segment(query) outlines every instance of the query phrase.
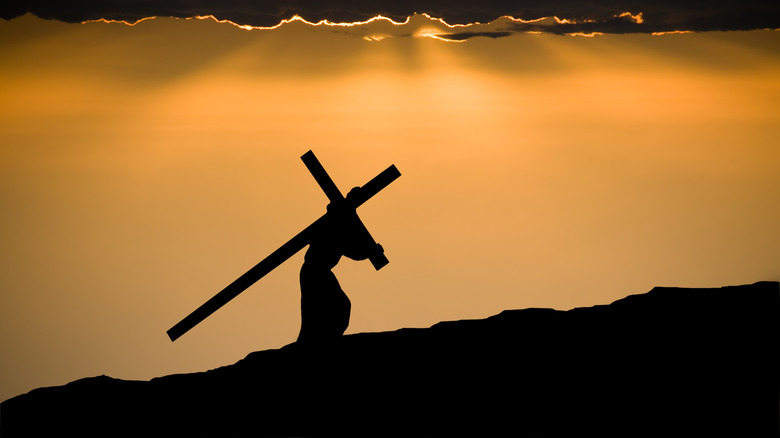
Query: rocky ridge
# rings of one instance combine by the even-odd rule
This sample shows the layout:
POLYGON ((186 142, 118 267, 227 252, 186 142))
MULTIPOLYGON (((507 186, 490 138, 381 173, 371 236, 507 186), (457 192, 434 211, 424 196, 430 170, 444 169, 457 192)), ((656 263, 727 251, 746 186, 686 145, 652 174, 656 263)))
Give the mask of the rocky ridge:
POLYGON ((495 435, 527 436, 636 436, 728 434, 735 436, 778 435, 780 424, 780 361, 776 356, 779 341, 780 289, 778 282, 761 282, 750 285, 706 289, 658 288, 605 305, 561 311, 550 309, 508 310, 486 319, 442 322, 428 328, 348 335, 338 344, 319 351, 302 351, 292 344, 279 349, 254 352, 235 364, 204 372, 166 376, 146 381, 126 381, 103 376, 82 379, 59 387, 41 388, 2 402, 0 406, 0 433, 3 437, 56 435, 101 436, 292 436, 344 435, 393 436, 495 435))

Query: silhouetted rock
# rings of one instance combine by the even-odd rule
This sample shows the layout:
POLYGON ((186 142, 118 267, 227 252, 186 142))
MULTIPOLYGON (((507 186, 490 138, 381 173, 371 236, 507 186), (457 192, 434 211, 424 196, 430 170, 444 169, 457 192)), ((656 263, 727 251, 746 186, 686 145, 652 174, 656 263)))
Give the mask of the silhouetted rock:
POLYGON ((292 344, 279 349, 252 353, 236 364, 201 373, 174 375, 143 381, 123 381, 104 376, 82 379, 60 387, 37 389, 1 403, 1 436, 309 436, 320 435, 403 436, 484 435, 521 436, 683 436, 688 435, 777 436, 780 422, 780 361, 777 357, 780 292, 778 282, 761 282, 751 285, 709 289, 656 288, 645 294, 633 295, 604 306, 558 311, 550 309, 508 310, 487 319, 443 322, 428 328, 348 335, 326 352, 300 352, 292 344))

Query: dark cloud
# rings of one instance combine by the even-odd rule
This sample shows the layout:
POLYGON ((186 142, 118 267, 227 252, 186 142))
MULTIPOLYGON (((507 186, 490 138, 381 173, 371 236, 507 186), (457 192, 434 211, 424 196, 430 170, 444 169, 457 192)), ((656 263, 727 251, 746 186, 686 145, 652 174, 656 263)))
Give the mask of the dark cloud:
MULTIPOLYGON (((780 29, 780 1, 772 0, 516 0, 339 0, 326 2, 314 0, 84 0, 78 1, 6 0, 0 7, 0 17, 10 19, 30 12, 42 18, 73 22, 101 19, 133 21, 152 16, 189 17, 201 15, 212 15, 221 20, 229 20, 241 25, 272 26, 295 15, 314 22, 324 19, 335 22, 364 21, 379 14, 401 22, 414 13, 424 13, 442 19, 451 24, 483 23, 492 21, 502 16, 510 16, 528 21, 548 17, 556 17, 568 20, 553 24, 519 23, 503 32, 534 31, 566 34, 599 32, 608 33, 728 30, 780 29), (626 12, 641 14, 641 21, 620 15, 626 12)), ((467 32, 450 35, 450 39, 465 39, 475 36, 500 37, 504 34, 473 35, 467 32)))
POLYGON ((500 38, 512 35, 512 32, 506 31, 486 31, 482 32, 469 32, 447 33, 437 34, 436 36, 442 39, 453 41, 464 41, 471 38, 478 37, 500 38))

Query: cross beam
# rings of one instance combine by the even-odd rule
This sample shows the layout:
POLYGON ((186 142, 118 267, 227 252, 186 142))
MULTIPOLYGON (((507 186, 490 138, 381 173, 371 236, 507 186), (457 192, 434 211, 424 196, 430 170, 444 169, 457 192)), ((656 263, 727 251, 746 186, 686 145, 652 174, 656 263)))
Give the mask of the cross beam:
MULTIPOLYGON (((230 284, 167 331, 168 336, 174 341, 252 285, 309 244, 311 238, 327 220, 328 213, 326 213, 230 284)), ((355 195, 344 199, 339 190, 312 152, 308 151, 301 158, 331 202, 347 202, 349 207, 355 209, 364 203, 399 177, 400 173, 396 167, 392 165, 368 182, 355 195)), ((379 253, 368 258, 377 270, 388 263, 383 254, 379 253)), ((365 226, 359 222, 360 232, 364 233, 373 241, 365 226)))
MULTIPOLYGON (((311 150, 300 157, 332 204, 342 203, 346 200, 311 150)), ((360 239, 370 245, 377 246, 375 241, 358 217, 357 219, 356 229, 352 230, 355 236, 359 236, 360 239)), ((379 252, 370 255, 368 258, 376 270, 380 269, 384 266, 389 263, 388 259, 384 256, 383 252, 379 252)))

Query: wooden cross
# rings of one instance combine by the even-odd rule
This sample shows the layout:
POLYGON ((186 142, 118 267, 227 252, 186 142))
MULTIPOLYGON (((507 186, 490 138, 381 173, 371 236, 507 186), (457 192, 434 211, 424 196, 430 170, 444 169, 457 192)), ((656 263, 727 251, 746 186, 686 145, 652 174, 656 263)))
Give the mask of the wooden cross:
MULTIPOLYGON (((311 239, 326 222, 329 213, 326 213, 226 287, 167 331, 168 336, 174 341, 252 285, 309 244, 311 239)), ((346 203, 347 207, 355 209, 364 203, 400 176, 400 173, 393 164, 359 189, 354 196, 344 197, 311 150, 300 157, 306 166, 328 198, 333 203, 346 203)), ((380 269, 389 262, 382 252, 371 255, 369 259, 376 270, 380 269)), ((365 239, 374 242, 368 231, 359 219, 356 232, 363 234, 365 239)))

